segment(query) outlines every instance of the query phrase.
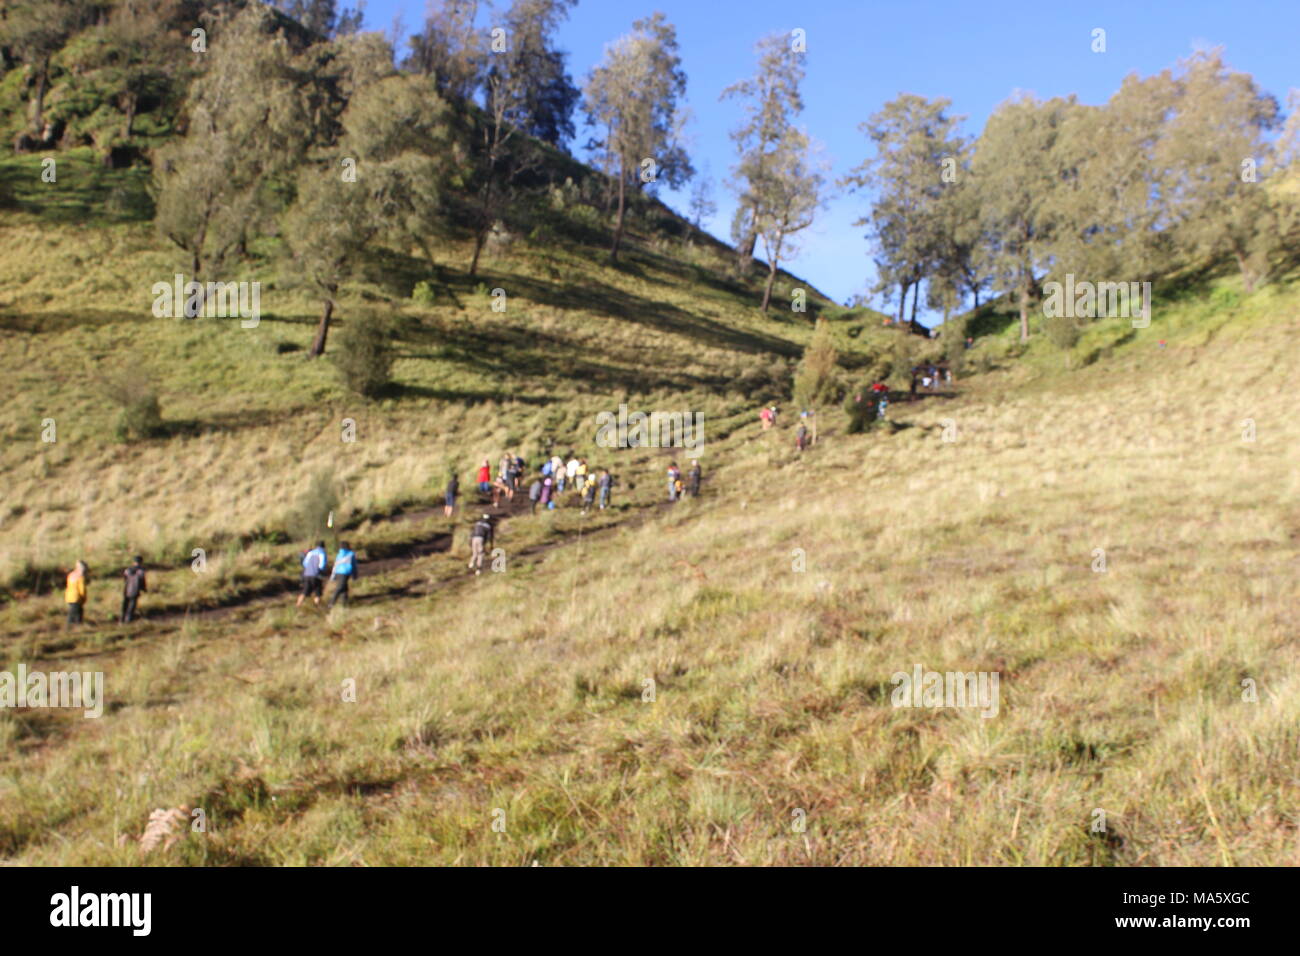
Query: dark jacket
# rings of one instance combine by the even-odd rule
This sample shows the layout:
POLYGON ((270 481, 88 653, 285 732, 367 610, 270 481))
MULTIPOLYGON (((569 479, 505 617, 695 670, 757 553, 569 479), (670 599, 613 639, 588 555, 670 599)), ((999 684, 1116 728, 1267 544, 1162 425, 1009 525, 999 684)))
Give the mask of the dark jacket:
POLYGON ((133 565, 124 570, 124 597, 138 597, 140 593, 147 591, 146 575, 143 567, 133 565))

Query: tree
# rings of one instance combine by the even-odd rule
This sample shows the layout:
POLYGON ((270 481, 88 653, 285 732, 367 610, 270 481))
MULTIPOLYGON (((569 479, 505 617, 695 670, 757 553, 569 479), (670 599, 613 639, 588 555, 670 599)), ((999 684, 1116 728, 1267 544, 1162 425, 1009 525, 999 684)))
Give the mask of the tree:
POLYGON ((759 67, 752 77, 733 84, 725 88, 719 99, 736 99, 741 101, 746 120, 730 134, 738 155, 738 163, 733 169, 733 182, 739 201, 733 225, 733 239, 736 243, 741 269, 747 269, 752 259, 759 231, 756 213, 756 200, 752 193, 754 183, 763 180, 767 165, 785 142, 795 120, 804 108, 799 86, 804 78, 803 54, 793 51, 788 34, 774 33, 763 38, 755 46, 759 67))
POLYGON ((618 186, 618 211, 609 260, 616 263, 624 228, 627 183, 640 170, 654 169, 654 179, 674 187, 684 184, 694 172, 678 139, 683 119, 676 103, 686 92, 686 77, 681 68, 675 29, 659 12, 649 18, 635 21, 632 32, 606 47, 604 59, 590 74, 582 96, 589 125, 604 129, 604 139, 590 143, 603 167, 616 173, 618 186))
POLYGON ((823 203, 824 165, 814 159, 812 147, 808 137, 801 130, 789 129, 783 141, 768 157, 762 172, 750 184, 756 229, 763 242, 768 270, 761 307, 765 313, 770 303, 774 282, 782 256, 792 252, 793 237, 812 224, 816 211, 823 203))
POLYGON ((409 38, 410 52, 403 65, 406 69, 432 78, 438 93, 446 100, 461 103, 468 102, 480 85, 487 55, 482 37, 475 24, 479 6, 478 0, 430 0, 423 31, 409 38))
POLYGON ((1062 157, 1058 144, 1059 134, 1068 114, 1077 106, 1073 97, 1042 102, 1026 95, 1003 103, 990 117, 976 144, 970 172, 980 199, 980 227, 985 241, 980 248, 981 269, 991 276, 995 291, 1014 294, 1018 300, 1021 342, 1029 340, 1028 307, 1049 264, 1057 222, 1053 192, 1064 179, 1060 169, 1062 157))
POLYGON ((824 319, 818 319, 811 339, 795 372, 793 384, 793 399, 799 409, 813 412, 814 429, 816 424, 815 411, 834 402, 840 386, 838 363, 839 357, 831 327, 824 319))
POLYGON ((566 54, 554 48, 555 34, 578 0, 514 0, 503 19, 508 46, 504 53, 491 55, 487 96, 487 112, 494 113, 493 102, 497 89, 503 89, 510 100, 509 119, 525 133, 557 147, 575 136, 573 113, 581 96, 565 67, 566 54), (499 71, 509 78, 503 86, 493 87, 490 77, 499 71))
POLYGON ((485 114, 478 122, 481 146, 477 154, 478 199, 475 211, 475 243, 468 275, 476 276, 481 252, 492 227, 512 198, 515 181, 541 164, 541 155, 529 138, 529 129, 538 129, 552 136, 572 135, 571 114, 577 95, 563 69, 563 56, 550 48, 552 34, 574 0, 516 0, 506 15, 505 49, 493 52, 485 76, 485 114))
POLYGON ((1247 294, 1268 277, 1271 255, 1277 250, 1280 230, 1276 212, 1263 183, 1270 169, 1271 149, 1263 135, 1280 124, 1280 112, 1276 98, 1261 91, 1248 74, 1229 71, 1217 50, 1198 53, 1181 62, 1173 113, 1156 152, 1157 161, 1169 172, 1162 183, 1161 197, 1176 240, 1192 254, 1209 259, 1228 256, 1238 265, 1247 294))
POLYGON ((363 16, 361 8, 339 10, 337 0, 273 0, 273 5, 300 23, 309 30, 325 38, 329 39, 358 32, 362 26, 363 16))
POLYGON ((297 273, 321 295, 322 313, 309 354, 312 358, 324 353, 341 283, 356 274, 367 246, 384 234, 410 235, 431 217, 430 210, 438 207, 449 164, 447 107, 427 78, 395 74, 357 90, 343 115, 344 134, 338 145, 319 162, 309 163, 299 174, 296 202, 285 218, 285 233, 297 273))
POLYGON ((929 100, 913 94, 903 94, 888 103, 859 127, 873 143, 876 152, 841 181, 852 190, 874 189, 875 195, 869 214, 854 224, 866 227, 877 252, 878 292, 894 286, 899 289, 898 321, 902 323, 908 291, 913 293, 911 321, 915 324, 920 284, 933 267, 943 235, 939 206, 949 181, 944 173, 956 170, 966 146, 954 131, 960 119, 946 113, 952 102, 946 99, 929 100))
POLYGON ((44 103, 50 80, 51 59, 70 37, 90 21, 95 8, 81 0, 15 0, 3 10, 5 44, 28 66, 33 76, 31 130, 34 137, 45 139, 44 103))
POLYGON ((1173 106, 1174 85, 1168 70, 1146 80, 1130 74, 1104 107, 1077 106, 1066 114, 1060 133, 1058 169, 1061 175, 1049 199, 1049 215, 1057 224, 1051 243, 1052 273, 1059 275, 1067 273, 1138 280, 1164 273, 1173 264, 1170 237, 1162 207, 1163 169, 1155 154, 1163 134, 1166 117, 1173 106))
POLYGON ((705 172, 695 177, 690 198, 689 206, 692 226, 697 234, 701 232, 702 222, 716 214, 717 210, 717 205, 713 198, 712 182, 706 168, 705 172))

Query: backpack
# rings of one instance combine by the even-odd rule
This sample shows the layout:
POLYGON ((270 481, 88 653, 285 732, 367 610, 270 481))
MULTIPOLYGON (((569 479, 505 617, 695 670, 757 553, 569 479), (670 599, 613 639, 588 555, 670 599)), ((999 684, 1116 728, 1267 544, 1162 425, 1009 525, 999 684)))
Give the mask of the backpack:
POLYGON ((473 527, 471 534, 471 538, 480 538, 487 539, 491 531, 491 525, 488 521, 479 520, 473 527))

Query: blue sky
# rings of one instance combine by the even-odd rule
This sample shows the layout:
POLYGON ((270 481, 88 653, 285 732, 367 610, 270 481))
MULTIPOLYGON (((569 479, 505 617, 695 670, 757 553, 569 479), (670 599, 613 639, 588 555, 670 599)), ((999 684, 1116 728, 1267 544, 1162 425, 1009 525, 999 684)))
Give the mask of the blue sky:
MULTIPOLYGON (((1263 0, 1238 4, 1199 0, 1142 0, 1073 2, 1004 0, 871 0, 581 0, 558 38, 579 87, 609 41, 629 31, 634 20, 660 9, 676 27, 693 119, 688 128, 694 166, 711 174, 719 212, 706 227, 726 241, 734 202, 723 183, 735 158, 727 132, 739 122, 738 104, 717 100, 723 87, 754 72, 754 43, 766 33, 803 28, 807 36, 804 127, 823 147, 836 179, 866 158, 869 146, 857 126, 901 91, 953 100, 952 112, 966 117, 965 133, 977 134, 992 109, 1020 89, 1046 97, 1075 93, 1085 103, 1105 102, 1128 73, 1154 74, 1200 47, 1222 46, 1230 66, 1250 73, 1285 105, 1288 88, 1300 85, 1300 0, 1263 0), (1092 30, 1106 30, 1106 52, 1092 53, 1092 30)), ((801 239, 799 253, 784 265, 840 302, 871 287, 874 272, 863 230, 852 225, 866 210, 866 195, 839 193, 801 239)), ((367 0, 366 27, 387 32, 399 13, 409 33, 423 22, 424 0, 367 0)), ((688 192, 661 194, 670 205, 685 211, 688 192)), ((587 138, 581 126, 572 148, 587 138)))

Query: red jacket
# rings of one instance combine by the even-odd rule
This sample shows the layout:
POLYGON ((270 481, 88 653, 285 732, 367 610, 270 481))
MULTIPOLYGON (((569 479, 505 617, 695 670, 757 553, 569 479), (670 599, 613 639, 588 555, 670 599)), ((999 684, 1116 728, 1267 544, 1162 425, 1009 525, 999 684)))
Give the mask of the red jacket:
POLYGON ((490 467, 485 465, 480 467, 477 474, 477 481, 481 483, 491 482, 491 472, 490 467))

